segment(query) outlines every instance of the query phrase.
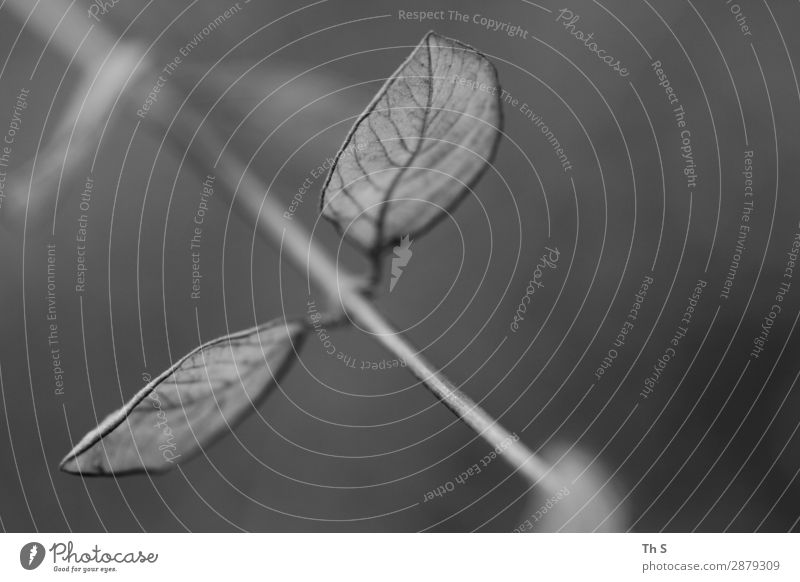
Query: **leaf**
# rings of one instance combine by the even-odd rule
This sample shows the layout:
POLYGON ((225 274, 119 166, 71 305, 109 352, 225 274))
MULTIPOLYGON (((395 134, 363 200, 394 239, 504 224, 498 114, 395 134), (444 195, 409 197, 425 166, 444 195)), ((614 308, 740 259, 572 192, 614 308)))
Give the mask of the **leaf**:
POLYGON ((121 408, 108 416, 82 439, 61 462, 61 469, 67 472, 86 475, 124 474, 138 472, 162 472, 189 458, 226 434, 260 403, 287 367, 305 329, 300 322, 286 322, 280 319, 203 344, 182 358, 166 371, 150 382, 121 408))
POLYGON ((332 166, 322 190, 322 212, 364 250, 374 255, 397 243, 404 236, 415 236, 432 226, 459 202, 480 177, 496 152, 502 121, 499 85, 495 68, 487 58, 465 44, 430 32, 380 90, 350 131, 332 166))

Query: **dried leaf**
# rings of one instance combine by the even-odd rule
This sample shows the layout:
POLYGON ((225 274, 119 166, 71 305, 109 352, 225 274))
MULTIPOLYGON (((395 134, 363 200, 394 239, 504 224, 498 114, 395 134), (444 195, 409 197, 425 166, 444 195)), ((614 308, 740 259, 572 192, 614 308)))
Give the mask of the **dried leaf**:
POLYGON ((409 57, 384 85, 352 128, 336 157, 322 191, 322 212, 368 253, 376 254, 408 235, 415 236, 430 227, 461 200, 482 174, 495 153, 501 124, 500 89, 495 68, 487 58, 467 45, 431 32, 427 34, 409 57))
POLYGON ((262 401, 290 362, 293 351, 302 339, 304 326, 297 322, 286 322, 280 319, 206 343, 186 355, 161 375, 150 382, 120 409, 111 414, 84 437, 61 462, 62 471, 87 475, 100 475, 166 471, 179 462, 184 461, 227 433, 262 401))

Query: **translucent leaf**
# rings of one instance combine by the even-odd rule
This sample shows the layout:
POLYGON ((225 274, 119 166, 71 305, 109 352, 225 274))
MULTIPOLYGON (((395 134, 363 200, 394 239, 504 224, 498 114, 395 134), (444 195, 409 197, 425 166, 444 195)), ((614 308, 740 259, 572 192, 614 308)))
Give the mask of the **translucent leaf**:
POLYGON ((86 475, 99 475, 165 471, 187 459, 226 434, 260 403, 290 362, 304 329, 301 323, 285 321, 281 319, 211 341, 193 350, 148 384, 120 409, 111 414, 85 436, 61 462, 61 470, 86 475))
POLYGON ((368 253, 376 254, 408 235, 417 235, 431 226, 460 201, 478 179, 495 153, 501 122, 500 91, 495 68, 488 59, 467 45, 429 32, 408 58, 384 85, 352 128, 336 157, 322 191, 322 212, 368 253))

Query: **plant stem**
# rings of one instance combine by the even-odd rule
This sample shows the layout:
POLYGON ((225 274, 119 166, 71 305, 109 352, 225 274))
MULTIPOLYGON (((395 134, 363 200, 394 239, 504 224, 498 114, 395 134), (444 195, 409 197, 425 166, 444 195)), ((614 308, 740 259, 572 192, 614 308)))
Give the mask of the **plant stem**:
MULTIPOLYGON (((300 222, 283 219, 283 208, 275 195, 267 190, 263 181, 239 159, 223 148, 225 144, 199 114, 184 108, 185 102, 181 95, 168 85, 161 92, 158 106, 150 110, 148 119, 161 128, 172 143, 182 150, 188 148, 188 155, 202 168, 214 168, 213 172, 228 189, 233 207, 248 220, 256 219, 258 233, 284 252, 294 267, 311 279, 316 287, 324 292, 328 305, 351 317, 397 358, 405 362, 418 379, 444 404, 491 446, 533 485, 541 486, 552 493, 562 486, 553 469, 452 383, 397 331, 379 311, 366 293, 363 279, 348 272, 339 266, 300 222), (171 120, 168 113, 179 110, 180 114, 171 120)), ((56 28, 69 3, 64 0, 47 0, 31 13, 28 22, 41 37, 48 38, 53 33, 53 43, 61 53, 71 56, 83 37, 73 12, 56 28)), ((91 35, 92 46, 78 52, 75 61, 88 72, 97 66, 96 54, 107 55, 113 48, 114 38, 98 28, 91 35)), ((28 17, 29 3, 25 0, 7 0, 7 5, 24 18, 28 17)), ((144 60, 144 69, 136 75, 158 77, 158 69, 144 60)), ((123 106, 137 107, 129 91, 120 101, 123 106)))
MULTIPOLYGON (((230 188, 231 203, 236 211, 248 221, 256 217, 258 233, 276 247, 282 249, 302 276, 308 276, 326 296, 328 307, 335 310, 340 307, 398 359, 405 362, 418 379, 433 392, 435 396, 497 451, 533 485, 542 486, 549 491, 557 491, 561 486, 549 465, 536 455, 449 380, 400 334, 377 309, 371 299, 365 295, 363 279, 336 265, 333 259, 299 222, 283 218, 283 208, 275 195, 268 191, 262 180, 240 160, 226 150, 220 155, 224 142, 198 114, 185 111, 170 124, 161 127, 181 150, 190 147, 189 153, 200 168, 210 168, 219 157, 214 173, 230 188)), ((181 107, 182 98, 167 88, 163 101, 173 110, 181 107)), ((155 121, 164 121, 159 114, 153 112, 155 121)))

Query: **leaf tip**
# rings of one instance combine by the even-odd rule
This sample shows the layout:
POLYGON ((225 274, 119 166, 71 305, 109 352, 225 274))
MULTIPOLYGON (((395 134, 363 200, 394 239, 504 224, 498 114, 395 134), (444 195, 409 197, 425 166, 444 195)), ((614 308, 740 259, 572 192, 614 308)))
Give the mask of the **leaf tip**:
POLYGON ((303 320, 285 321, 280 318, 247 330, 224 336, 203 344, 179 360, 166 371, 151 381, 120 408, 110 414, 78 442, 60 462, 59 469, 70 474, 85 476, 118 476, 141 473, 158 474, 173 468, 176 459, 187 460, 228 432, 265 397, 269 389, 291 363, 291 351, 301 343, 307 332, 303 320), (169 410, 169 423, 159 423, 152 415, 166 415, 169 410), (153 394, 162 385, 165 391, 153 398, 153 394), (174 453, 180 447, 180 454, 174 453))
POLYGON ((78 465, 77 458, 72 450, 59 462, 59 468, 61 471, 69 474, 78 475, 83 474, 78 465))

